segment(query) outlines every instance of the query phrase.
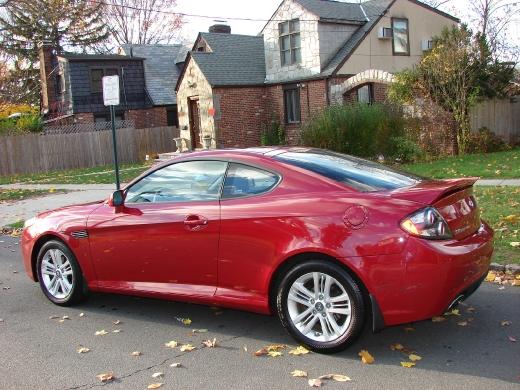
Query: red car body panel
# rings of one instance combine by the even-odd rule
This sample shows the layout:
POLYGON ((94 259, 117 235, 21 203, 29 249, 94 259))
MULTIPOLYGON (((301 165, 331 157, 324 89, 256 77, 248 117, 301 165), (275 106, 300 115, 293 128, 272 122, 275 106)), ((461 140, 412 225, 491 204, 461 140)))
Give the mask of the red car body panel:
POLYGON ((360 281, 379 307, 386 326, 425 319, 441 314, 460 293, 469 288, 487 273, 493 248, 491 228, 480 219, 472 191, 474 179, 422 182, 411 188, 390 191, 358 192, 323 176, 278 161, 253 151, 224 151, 188 153, 168 163, 197 159, 218 159, 248 164, 278 173, 282 179, 273 190, 262 195, 208 202, 133 204, 116 208, 104 203, 75 206, 40 215, 32 225, 24 229, 22 245, 25 267, 30 277, 35 280, 33 265, 38 239, 50 234, 63 240, 77 256, 90 290, 156 297, 231 307, 270 314, 270 288, 277 271, 283 264, 299 255, 316 253, 328 256, 343 264, 360 281), (454 233, 454 239, 437 241, 414 237, 403 231, 399 224, 402 219, 426 205, 434 205, 445 218, 454 233), (70 234, 80 230, 88 231, 88 239, 73 238, 70 234), (184 220, 206 219, 205 224, 185 225, 184 220))

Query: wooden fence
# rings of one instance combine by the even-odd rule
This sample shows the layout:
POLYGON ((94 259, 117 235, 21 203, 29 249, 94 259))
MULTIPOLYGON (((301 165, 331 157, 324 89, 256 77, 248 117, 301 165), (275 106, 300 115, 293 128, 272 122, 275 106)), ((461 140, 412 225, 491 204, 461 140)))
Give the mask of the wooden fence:
POLYGON ((481 128, 486 127, 502 138, 507 142, 516 143, 520 141, 520 96, 507 99, 497 99, 485 101, 477 105, 471 112, 470 122, 472 131, 477 131, 481 128))
MULTIPOLYGON (((29 173, 46 172, 57 170, 100 166, 113 164, 112 131, 96 131, 71 134, 62 134, 44 135, 36 134, 0 137, 0 175, 9 175, 29 173)), ((158 127, 139 129, 128 128, 116 130, 118 149, 118 155, 120 163, 131 163, 143 161, 146 155, 175 151, 176 147, 173 138, 178 136, 178 129, 174 127, 158 127)))

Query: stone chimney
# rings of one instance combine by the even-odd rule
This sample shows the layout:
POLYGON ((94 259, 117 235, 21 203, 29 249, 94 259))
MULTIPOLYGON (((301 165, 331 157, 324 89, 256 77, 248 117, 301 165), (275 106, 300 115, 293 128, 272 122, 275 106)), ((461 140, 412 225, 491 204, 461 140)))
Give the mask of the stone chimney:
POLYGON ((212 33, 223 33, 230 34, 231 32, 231 28, 229 25, 225 24, 215 24, 209 27, 209 32, 212 33))
POLYGON ((48 112, 51 104, 57 100, 57 95, 55 79, 55 75, 58 74, 58 63, 56 51, 50 42, 41 42, 38 46, 38 51, 40 67, 41 98, 41 109, 44 114, 48 112))

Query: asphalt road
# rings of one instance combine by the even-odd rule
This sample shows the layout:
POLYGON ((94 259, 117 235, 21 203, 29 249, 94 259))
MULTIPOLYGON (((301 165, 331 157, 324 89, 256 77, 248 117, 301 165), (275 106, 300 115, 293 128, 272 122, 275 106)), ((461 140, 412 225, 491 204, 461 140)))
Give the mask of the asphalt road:
POLYGON ((203 306, 121 296, 96 294, 80 306, 69 308, 55 306, 45 299, 37 284, 31 282, 24 273, 16 239, 0 236, 0 319, 0 389, 88 389, 103 385, 95 376, 112 370, 116 380, 106 385, 108 389, 146 389, 150 383, 163 382, 161 389, 308 389, 307 379, 291 377, 290 372, 296 369, 308 371, 309 378, 331 373, 348 375, 353 381, 345 383, 326 381, 322 387, 328 389, 354 388, 427 389, 449 388, 488 389, 518 389, 520 384, 520 287, 508 287, 499 291, 498 286, 486 283, 460 309, 461 317, 451 316, 444 322, 435 323, 428 321, 413 324, 414 331, 406 332, 403 326, 387 329, 375 335, 367 331, 348 351, 330 356, 315 354, 292 356, 285 351, 282 357, 254 357, 251 352, 276 342, 296 346, 275 318, 231 310, 217 310, 203 306), (389 348, 392 343, 400 343, 424 358, 413 368, 402 368, 399 362, 407 360, 406 356, 389 348), (196 350, 188 352, 165 348, 163 344, 171 340, 194 345, 196 350), (362 349, 366 349, 376 358, 373 365, 363 365, 357 354, 362 349), (215 337, 219 345, 215 348, 201 347, 201 341, 215 337), (457 322, 469 317, 475 318, 466 327, 458 326, 457 322), (90 353, 78 354, 76 350, 80 345, 90 348, 90 353), (186 327, 177 318, 191 318, 192 324, 186 327), (208 328, 208 333, 193 334, 192 329, 208 328), (95 332, 104 329, 110 333, 104 336, 94 336, 95 332), (69 316, 69 320, 48 319, 51 316, 69 316), (161 379, 151 378, 155 372, 165 373, 161 379), (511 326, 501 326, 502 319, 512 321, 511 326), (182 368, 171 368, 170 363, 181 362, 182 368), (133 351, 143 352, 139 357, 130 356, 133 351), (510 341, 508 336, 516 337, 517 342, 510 341), (467 313, 469 307, 475 308, 475 312, 467 313), (118 326, 112 323, 117 320, 122 321, 118 326))

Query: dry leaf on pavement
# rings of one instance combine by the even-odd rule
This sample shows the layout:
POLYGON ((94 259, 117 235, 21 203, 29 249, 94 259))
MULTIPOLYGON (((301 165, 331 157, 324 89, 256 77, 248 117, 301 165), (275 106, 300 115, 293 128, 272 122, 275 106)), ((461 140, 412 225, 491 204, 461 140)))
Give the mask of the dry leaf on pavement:
POLYGON ((322 382, 321 380, 316 378, 317 379, 309 379, 308 382, 309 386, 312 387, 320 387, 322 386, 322 382))
POLYGON ((109 382, 113 380, 114 378, 113 373, 111 372, 107 373, 105 373, 97 375, 96 378, 97 378, 102 382, 109 382))
POLYGON ((267 355, 271 357, 278 357, 283 355, 282 352, 276 351, 268 351, 267 355))
POLYGON ((84 317, 85 315, 86 314, 82 312, 81 314, 80 312, 78 316, 80 317, 84 317))
POLYGON ((122 323, 120 320, 117 320, 113 321, 114 326, 115 325, 118 325, 122 323))
POLYGON ((194 329, 193 328, 192 333, 207 333, 208 331, 208 329, 194 329))
POLYGON ((361 350, 358 354, 361 358, 362 363, 367 364, 373 364, 375 360, 373 356, 367 351, 365 350, 361 350))
POLYGON ((466 320, 461 321, 457 322, 457 325, 460 326, 464 327, 468 325, 468 321, 466 320))
POLYGON ((347 376, 340 374, 327 374, 319 377, 320 380, 327 379, 329 379, 340 382, 344 382, 351 381, 351 378, 347 376))
POLYGON ((176 348, 178 346, 178 342, 173 340, 171 341, 170 341, 164 344, 166 346, 164 347, 171 348, 176 348))
POLYGON ((189 344, 185 344, 181 346, 180 349, 181 352, 189 352, 195 349, 196 349, 193 345, 189 344))
POLYGON ((513 323, 512 322, 508 320, 504 320, 502 321, 501 322, 501 326, 509 326, 513 323))
POLYGON ((258 350, 253 354, 258 357, 261 356, 267 355, 268 352, 266 348, 261 348, 263 349, 258 350))
POLYGON ((415 328, 411 327, 405 327, 404 330, 406 332, 411 332, 415 331, 415 328))
POLYGON ((175 363, 170 364, 170 367, 176 368, 180 368, 182 365, 181 363, 177 362, 175 363))
POLYGON ((394 350, 400 351, 404 349, 402 348, 404 348, 402 344, 398 343, 395 343, 390 346, 390 347, 391 350, 396 351, 394 350))
POLYGON ((139 351, 135 351, 131 353, 132 356, 137 357, 141 356, 143 354, 139 351))
POLYGON ((152 375, 152 376, 154 379, 162 377, 164 374, 161 372, 157 372, 153 374, 152 375))
POLYGON ((111 332, 113 333, 120 333, 123 331, 120 329, 116 329, 111 332))
POLYGON ((289 354, 297 356, 300 355, 308 354, 310 351, 304 347, 302 346, 298 346, 298 347, 289 351, 289 354))
POLYGON ((509 341, 514 342, 518 341, 517 340, 516 338, 512 336, 508 336, 509 341))
POLYGON ((163 384, 164 383, 152 383, 147 386, 147 389, 156 389, 160 388, 163 384))
POLYGON ((413 362, 400 362, 401 366, 407 368, 411 368, 415 366, 416 364, 413 362))
POLYGON ((431 318, 432 322, 441 322, 446 321, 446 318, 442 316, 435 316, 431 318))
POLYGON ((288 346, 284 344, 273 344, 268 346, 265 348, 269 351, 279 351, 286 348, 288 346))
POLYGON ((103 329, 104 330, 97 331, 95 332, 95 336, 103 336, 108 334, 108 332, 107 331, 103 329))
POLYGON ((293 377, 307 377, 307 372, 305 371, 299 370, 295 370, 290 373, 293 377))
POLYGON ((90 349, 86 347, 80 346, 79 348, 78 346, 77 353, 81 354, 83 353, 87 353, 91 350, 90 349))
POLYGON ((209 348, 213 348, 217 346, 216 338, 212 339, 214 340, 209 339, 202 342, 202 344, 209 348))
POLYGON ((414 354, 410 354, 408 357, 410 360, 414 362, 417 361, 421 360, 422 358, 421 356, 414 354))

